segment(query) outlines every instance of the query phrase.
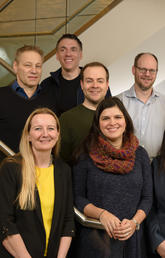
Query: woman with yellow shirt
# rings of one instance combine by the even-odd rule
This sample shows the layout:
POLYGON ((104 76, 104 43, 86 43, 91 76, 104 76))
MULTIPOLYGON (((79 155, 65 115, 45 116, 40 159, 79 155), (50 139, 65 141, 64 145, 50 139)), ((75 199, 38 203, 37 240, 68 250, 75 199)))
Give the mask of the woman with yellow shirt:
POLYGON ((0 257, 6 258, 10 257, 31 258, 39 258, 43 257, 52 258, 62 258, 66 257, 74 231, 74 221, 73 212, 72 191, 70 169, 58 156, 60 141, 60 127, 59 122, 55 114, 50 110, 46 108, 42 108, 34 111, 28 118, 23 131, 20 146, 20 152, 13 157, 5 159, 2 164, 0 170, 0 257))

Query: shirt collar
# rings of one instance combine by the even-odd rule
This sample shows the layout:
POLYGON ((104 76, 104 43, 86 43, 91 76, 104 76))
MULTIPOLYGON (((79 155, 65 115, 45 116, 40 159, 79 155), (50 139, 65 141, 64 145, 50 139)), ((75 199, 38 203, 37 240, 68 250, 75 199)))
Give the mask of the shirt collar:
MULTIPOLYGON (((17 81, 16 79, 12 85, 12 89, 16 92, 19 93, 17 94, 28 99, 28 97, 23 88, 19 86, 18 82, 17 81)), ((38 84, 37 88, 32 97, 37 96, 39 93, 41 89, 41 86, 39 85, 38 84)))
MULTIPOLYGON (((135 85, 134 85, 127 91, 126 96, 132 98, 137 98, 136 95, 135 89, 135 85)), ((153 88, 152 93, 150 97, 151 98, 159 97, 160 95, 160 93, 153 88)))

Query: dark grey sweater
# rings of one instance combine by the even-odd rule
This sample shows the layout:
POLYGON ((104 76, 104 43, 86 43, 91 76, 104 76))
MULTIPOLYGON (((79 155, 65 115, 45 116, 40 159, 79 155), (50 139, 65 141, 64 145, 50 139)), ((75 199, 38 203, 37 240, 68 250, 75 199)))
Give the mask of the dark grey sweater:
MULTIPOLYGON (((147 215, 149 211, 152 203, 152 181, 150 163, 147 153, 140 145, 136 152, 136 157, 134 167, 130 173, 122 175, 120 174, 114 174, 110 172, 105 172, 96 167, 93 162, 89 157, 85 159, 80 160, 78 164, 74 168, 73 174, 74 184, 74 195, 76 207, 83 212, 84 207, 88 204, 91 203, 99 207, 107 210, 116 216, 121 220, 125 218, 130 219, 133 217, 138 209, 142 209, 147 215)), ((140 237, 141 232, 136 231, 133 236, 129 239, 125 245, 126 258, 142 258, 146 256, 141 255, 140 244, 138 241, 138 233, 140 237)), ((85 241, 88 237, 88 232, 91 238, 89 231, 93 231, 93 229, 87 229, 82 228, 81 233, 81 238, 85 238, 82 242, 80 238, 80 240, 83 252, 87 249, 91 249, 91 240, 85 241)), ((100 245, 95 243, 95 254, 97 258, 106 257, 103 253, 105 251, 99 253, 96 247, 100 245)), ((102 233, 104 238, 106 233, 102 233)), ((84 252, 84 257, 88 257, 84 252)), ((109 245, 109 240, 106 244, 109 245)), ((82 257, 78 255, 75 257, 82 257)), ((104 251, 107 248, 103 248, 104 251)))

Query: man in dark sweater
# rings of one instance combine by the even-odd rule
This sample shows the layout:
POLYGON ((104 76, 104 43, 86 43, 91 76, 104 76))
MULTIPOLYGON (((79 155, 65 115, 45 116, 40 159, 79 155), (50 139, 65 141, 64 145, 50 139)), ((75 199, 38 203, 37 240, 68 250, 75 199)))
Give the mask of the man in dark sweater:
POLYGON ((49 73, 51 76, 42 81, 40 85, 54 85, 58 102, 58 106, 60 114, 80 104, 84 101, 84 95, 80 83, 80 75, 81 67, 79 67, 80 61, 82 58, 82 43, 76 35, 72 34, 64 34, 58 41, 56 47, 56 59, 61 63, 61 68, 54 72, 49 73))
POLYGON ((58 105, 60 114, 74 107, 83 102, 84 99, 80 84, 80 73, 81 69, 79 66, 80 61, 82 57, 82 44, 76 35, 72 34, 64 34, 58 41, 56 47, 56 59, 61 63, 61 68, 54 72, 50 72, 50 76, 41 82, 41 87, 42 85, 46 86, 51 85, 56 88, 56 94, 58 97, 58 105))
POLYGON ((12 85, 4 87, 0 87, 0 140, 2 141, 15 152, 17 152, 19 148, 19 144, 21 133, 27 118, 33 110, 39 107, 47 107, 57 113, 58 109, 57 108, 54 88, 50 86, 45 87, 38 85, 41 77, 43 58, 43 53, 41 49, 35 46, 24 46, 17 50, 15 59, 13 64, 13 68, 16 74, 16 79, 12 85))
POLYGON ((88 64, 82 69, 81 74, 81 87, 85 97, 83 103, 64 113, 60 116, 61 134, 61 156, 64 160, 70 164, 72 163, 72 154, 81 143, 87 135, 90 129, 94 115, 96 109, 99 103, 106 97, 110 97, 109 86, 109 73, 106 67, 101 63, 97 62, 93 62, 88 64))

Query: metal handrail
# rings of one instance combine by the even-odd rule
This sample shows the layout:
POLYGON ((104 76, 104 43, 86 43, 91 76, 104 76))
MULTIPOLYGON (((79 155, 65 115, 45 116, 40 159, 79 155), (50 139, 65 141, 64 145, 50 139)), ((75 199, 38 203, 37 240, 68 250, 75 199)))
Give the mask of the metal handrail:
POLYGON ((0 140, 0 150, 7 156, 12 156, 16 153, 14 152, 4 143, 0 140))
POLYGON ((14 0, 6 0, 1 3, 3 4, 0 4, 0 12, 1 12, 14 0))
POLYGON ((96 219, 90 218, 86 216, 82 213, 75 207, 74 206, 74 211, 76 218, 77 221, 82 225, 86 227, 88 227, 98 229, 104 229, 104 228, 100 221, 96 219))
MULTIPOLYGON (((94 219, 87 217, 82 213, 75 207, 74 206, 74 211, 76 219, 80 224, 86 227, 94 228, 99 229, 104 229, 100 221, 96 219, 94 219)), ((0 150, 7 156, 12 156, 16 153, 10 149, 7 145, 0 140, 0 150)))
POLYGON ((5 60, 0 57, 0 65, 1 65, 7 70, 14 75, 15 75, 15 73, 11 65, 8 64, 5 60))

